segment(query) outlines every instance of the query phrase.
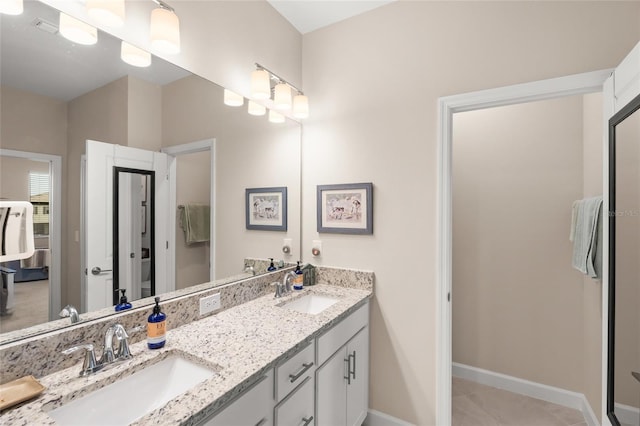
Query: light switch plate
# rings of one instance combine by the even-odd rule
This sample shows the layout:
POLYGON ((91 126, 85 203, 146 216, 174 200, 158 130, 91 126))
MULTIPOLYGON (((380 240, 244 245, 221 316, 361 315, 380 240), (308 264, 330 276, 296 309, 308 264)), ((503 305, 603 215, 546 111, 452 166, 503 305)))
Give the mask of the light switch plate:
POLYGON ((217 293, 210 296, 200 298, 200 315, 204 315, 215 311, 221 309, 220 293, 217 293))

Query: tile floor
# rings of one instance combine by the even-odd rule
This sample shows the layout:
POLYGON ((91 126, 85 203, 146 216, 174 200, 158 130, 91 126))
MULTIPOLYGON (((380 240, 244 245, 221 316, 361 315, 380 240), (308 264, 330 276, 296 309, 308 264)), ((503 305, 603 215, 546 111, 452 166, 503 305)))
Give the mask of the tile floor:
POLYGON ((544 401, 454 377, 452 385, 452 426, 576 426, 588 426, 580 411, 544 401))

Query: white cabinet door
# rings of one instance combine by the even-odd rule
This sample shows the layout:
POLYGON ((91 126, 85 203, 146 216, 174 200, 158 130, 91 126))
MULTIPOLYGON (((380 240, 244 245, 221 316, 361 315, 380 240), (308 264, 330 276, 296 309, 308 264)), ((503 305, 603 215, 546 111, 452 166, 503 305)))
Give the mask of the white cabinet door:
POLYGON ((360 426, 366 417, 368 409, 369 360, 369 328, 365 327, 347 344, 347 357, 349 360, 349 370, 350 380, 347 381, 346 426, 360 426))
POLYGON ((345 424, 346 410, 346 383, 347 371, 346 348, 342 347, 321 367, 316 371, 316 425, 321 426, 340 426, 345 424))

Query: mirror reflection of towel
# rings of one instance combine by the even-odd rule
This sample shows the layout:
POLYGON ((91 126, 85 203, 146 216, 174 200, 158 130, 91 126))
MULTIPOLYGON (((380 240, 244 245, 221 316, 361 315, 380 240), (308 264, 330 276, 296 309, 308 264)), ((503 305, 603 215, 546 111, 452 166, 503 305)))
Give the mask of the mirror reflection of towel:
POLYGON ((29 258, 21 260, 21 269, 41 269, 49 266, 49 249, 36 249, 33 255, 29 258))
POLYGON ((181 209, 180 218, 180 223, 185 235, 185 243, 190 244, 202 242, 206 242, 210 240, 210 206, 201 204, 187 204, 181 209))

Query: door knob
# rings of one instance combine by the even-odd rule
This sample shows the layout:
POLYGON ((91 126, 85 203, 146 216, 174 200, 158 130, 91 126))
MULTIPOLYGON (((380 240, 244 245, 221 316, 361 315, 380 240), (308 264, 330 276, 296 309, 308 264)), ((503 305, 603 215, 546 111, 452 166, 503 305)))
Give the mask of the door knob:
POLYGON ((103 270, 99 267, 97 266, 92 268, 91 273, 94 275, 98 275, 105 272, 112 272, 112 270, 103 270))

